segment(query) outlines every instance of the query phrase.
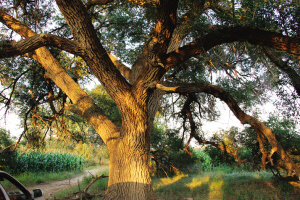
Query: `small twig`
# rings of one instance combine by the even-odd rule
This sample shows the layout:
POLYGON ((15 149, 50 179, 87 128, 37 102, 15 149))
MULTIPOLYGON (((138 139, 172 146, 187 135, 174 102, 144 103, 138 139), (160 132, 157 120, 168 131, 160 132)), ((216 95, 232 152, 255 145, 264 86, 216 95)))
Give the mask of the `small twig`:
POLYGON ((93 178, 91 182, 87 185, 83 192, 85 194, 87 194, 87 191, 92 184, 98 180, 103 178, 107 178, 109 176, 102 174, 101 176, 97 177, 98 176, 94 177, 93 175, 93 178))

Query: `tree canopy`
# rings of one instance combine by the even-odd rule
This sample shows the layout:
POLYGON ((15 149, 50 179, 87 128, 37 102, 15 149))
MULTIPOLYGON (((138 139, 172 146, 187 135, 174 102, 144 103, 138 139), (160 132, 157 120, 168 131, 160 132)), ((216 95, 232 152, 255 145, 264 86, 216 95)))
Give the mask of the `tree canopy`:
MULTIPOLYGON (((300 46, 299 35, 300 10, 299 1, 272 1, 174 0, 130 0, 126 1, 110 0, 38 0, 34 1, 22 0, 0 2, 1 41, 0 46, 1 70, 0 83, 5 87, 1 92, 1 103, 7 108, 17 108, 24 121, 24 131, 22 136, 29 136, 29 128, 47 131, 47 127, 54 126, 61 130, 67 127, 63 117, 70 116, 70 120, 84 119, 94 128, 110 151, 110 173, 108 190, 105 199, 157 199, 153 193, 148 168, 150 153, 150 141, 155 113, 160 110, 182 119, 183 127, 183 137, 189 132, 186 148, 193 137, 200 143, 208 144, 222 148, 219 144, 207 140, 199 133, 203 119, 214 120, 218 115, 215 105, 217 98, 224 102, 242 124, 250 124, 254 129, 262 157, 261 161, 263 168, 268 163, 273 164, 272 155, 277 154, 289 174, 300 177, 300 170, 277 139, 273 132, 251 113, 252 106, 270 99, 270 92, 275 92, 280 99, 277 104, 281 112, 285 112, 291 118, 297 119, 300 90, 299 67, 300 46), (95 96, 85 91, 84 86, 92 76, 101 83, 101 88, 95 89, 94 93, 105 90, 117 105, 121 118, 121 124, 115 109, 107 110, 108 102, 100 103, 95 96), (270 150, 263 147, 266 139, 270 145, 270 150), (170 102, 171 95, 176 99, 170 102)), ((234 152, 223 148, 224 151, 234 152)))

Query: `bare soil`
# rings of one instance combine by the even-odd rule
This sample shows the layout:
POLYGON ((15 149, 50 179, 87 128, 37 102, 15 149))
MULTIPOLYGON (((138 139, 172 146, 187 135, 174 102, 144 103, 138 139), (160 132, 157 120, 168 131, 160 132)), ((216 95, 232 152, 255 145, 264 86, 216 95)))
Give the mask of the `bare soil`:
POLYGON ((100 167, 90 170, 85 170, 84 174, 79 175, 70 179, 63 180, 59 181, 54 181, 46 183, 42 183, 37 185, 25 187, 30 191, 31 191, 38 188, 42 189, 44 193, 44 198, 47 199, 51 197, 56 193, 60 191, 68 188, 71 186, 76 185, 82 180, 84 176, 95 175, 99 173, 99 172, 103 172, 108 169, 108 166, 98 166, 100 167))

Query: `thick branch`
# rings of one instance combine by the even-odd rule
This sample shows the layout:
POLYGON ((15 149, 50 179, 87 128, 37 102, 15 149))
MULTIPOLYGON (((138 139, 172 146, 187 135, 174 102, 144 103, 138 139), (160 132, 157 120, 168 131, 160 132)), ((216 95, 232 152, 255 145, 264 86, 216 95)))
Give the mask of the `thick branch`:
POLYGON ((195 1, 191 10, 187 11, 187 13, 185 14, 178 20, 179 22, 176 27, 172 35, 171 41, 169 45, 167 53, 169 53, 179 48, 181 44, 183 39, 190 33, 191 29, 195 22, 195 19, 199 16, 203 14, 205 10, 209 8, 211 4, 208 0, 207 2, 203 1, 195 1))
POLYGON ((103 85, 105 89, 111 96, 118 106, 123 104, 124 92, 130 90, 130 86, 120 72, 115 66, 108 55, 106 51, 101 44, 90 18, 84 6, 80 0, 56 0, 57 4, 69 25, 72 32, 75 40, 87 49, 86 53, 82 57, 88 65, 93 73, 103 85))
MULTIPOLYGON (((63 91, 64 91, 74 104, 72 109, 77 111, 82 116, 92 125, 102 138, 105 143, 111 138, 117 138, 119 134, 119 130, 104 114, 101 109, 94 104, 91 99, 80 87, 66 72, 59 63, 53 56, 46 47, 42 47, 35 50, 35 54, 33 55, 33 59, 37 60, 41 64, 45 70, 45 76, 50 79, 63 91)), ((36 35, 36 33, 18 21, 1 10, 0 11, 0 21, 11 29, 19 34, 23 37, 27 38, 36 35)))
POLYGON ((153 36, 148 43, 143 53, 138 58, 146 61, 144 62, 138 63, 138 66, 134 65, 133 71, 134 75, 133 77, 137 77, 137 79, 133 85, 133 93, 139 96, 143 96, 143 94, 137 92, 141 91, 143 93, 147 92, 138 88, 149 88, 149 83, 154 81, 159 82, 165 71, 163 67, 163 63, 165 62, 167 49, 171 39, 172 34, 176 26, 178 0, 158 0, 157 5, 157 18, 156 25, 153 31, 153 36), (137 74, 135 70, 142 71, 137 74))
POLYGON ((230 43, 236 41, 247 41, 252 44, 260 45, 278 49, 285 52, 296 55, 300 55, 300 38, 289 37, 278 33, 245 27, 235 26, 217 29, 212 31, 206 35, 198 38, 194 41, 176 50, 169 54, 165 68, 167 71, 174 67, 178 64, 194 56, 201 54, 218 45, 226 43, 230 43))
POLYGON ((105 5, 115 0, 90 0, 85 4, 85 8, 88 10, 92 7, 98 5, 105 5))
POLYGON ((13 56, 21 55, 32 52, 37 49, 44 46, 54 46, 73 54, 78 55, 83 55, 84 51, 84 49, 80 47, 80 45, 76 42, 54 35, 50 34, 39 34, 41 35, 37 35, 26 38, 18 42, 10 41, 2 41, 0 45, 0 58, 15 57, 13 56))
POLYGON ((128 80, 129 80, 131 71, 131 69, 129 68, 120 61, 114 56, 110 54, 109 55, 109 56, 111 60, 114 64, 116 67, 124 77, 128 80))

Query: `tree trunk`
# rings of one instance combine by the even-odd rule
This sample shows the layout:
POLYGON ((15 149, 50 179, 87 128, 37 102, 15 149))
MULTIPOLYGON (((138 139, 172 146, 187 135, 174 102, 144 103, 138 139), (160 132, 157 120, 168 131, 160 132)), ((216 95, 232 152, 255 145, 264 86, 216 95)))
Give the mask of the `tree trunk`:
POLYGON ((150 138, 153 119, 149 118, 148 103, 140 103, 144 101, 137 100, 136 102, 128 102, 126 106, 121 107, 120 111, 122 116, 122 126, 119 138, 113 138, 107 141, 107 145, 110 153, 109 174, 109 181, 106 195, 104 199, 141 200, 148 200, 157 199, 157 198, 153 191, 151 184, 151 179, 149 171, 150 147, 150 138))
MULTIPOLYGON (((110 153, 109 176, 109 180, 107 192, 104 199, 106 200, 110 199, 114 200, 118 199, 127 200, 148 200, 157 199, 153 191, 151 184, 151 180, 149 170, 149 153, 144 149, 137 144, 125 145, 129 142, 124 142, 119 141, 114 144, 110 145, 110 153)), ((131 133, 133 137, 136 133, 131 133)))

